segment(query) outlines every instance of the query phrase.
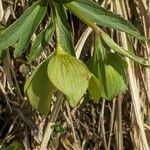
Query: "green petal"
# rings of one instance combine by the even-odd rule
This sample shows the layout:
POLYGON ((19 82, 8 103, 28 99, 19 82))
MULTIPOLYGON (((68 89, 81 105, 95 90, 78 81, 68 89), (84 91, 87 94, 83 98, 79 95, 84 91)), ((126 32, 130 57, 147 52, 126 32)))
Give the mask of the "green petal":
POLYGON ((88 87, 91 76, 91 74, 87 68, 81 61, 70 55, 62 50, 63 51, 59 51, 53 55, 49 62, 48 67, 48 76, 51 81, 55 87, 56 87, 69 98, 69 102, 72 107, 76 106, 86 91, 88 87))

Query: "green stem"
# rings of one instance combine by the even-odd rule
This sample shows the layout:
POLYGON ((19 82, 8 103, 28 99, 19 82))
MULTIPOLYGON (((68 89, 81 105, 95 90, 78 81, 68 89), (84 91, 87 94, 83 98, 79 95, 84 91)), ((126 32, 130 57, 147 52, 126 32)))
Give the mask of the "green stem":
POLYGON ((72 3, 74 2, 70 2, 70 3, 65 4, 65 7, 76 16, 82 21, 94 30, 97 31, 99 30, 99 27, 94 23, 90 20, 88 19, 83 15, 78 12, 75 8, 76 7, 72 7, 72 3))

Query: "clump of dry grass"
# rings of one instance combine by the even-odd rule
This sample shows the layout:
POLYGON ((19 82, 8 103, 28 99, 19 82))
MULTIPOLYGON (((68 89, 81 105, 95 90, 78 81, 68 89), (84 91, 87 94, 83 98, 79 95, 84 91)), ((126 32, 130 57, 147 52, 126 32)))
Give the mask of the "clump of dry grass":
MULTIPOLYGON (((117 150, 126 149, 147 150, 149 149, 150 125, 150 119, 149 115, 150 109, 150 70, 134 63, 128 60, 128 70, 127 74, 128 90, 119 94, 111 103, 103 99, 99 104, 94 104, 86 98, 83 103, 79 106, 73 109, 70 108, 67 103, 64 103, 57 118, 51 118, 55 110, 51 109, 52 111, 48 117, 42 116, 35 111, 24 96, 23 91, 23 86, 29 70, 31 69, 44 59, 50 51, 43 52, 42 54, 35 63, 28 66, 26 63, 26 57, 25 53, 22 57, 15 59, 12 56, 11 51, 7 50, 6 57, 2 60, 0 60, 0 126, 0 149, 4 146, 8 145, 14 141, 22 142, 26 150, 35 149, 33 150, 40 149, 41 143, 45 130, 50 118, 56 123, 49 126, 53 126, 51 133, 51 138, 48 145, 48 149, 87 150, 87 149, 92 150, 104 149, 108 150, 112 149, 117 150)), ((104 7, 119 14, 134 24, 145 36, 149 37, 150 33, 150 2, 147 0, 123 0, 117 1, 109 0, 97 2, 104 7)), ((90 42, 92 39, 92 30, 77 20, 74 16, 70 15, 72 28, 75 37, 76 49, 76 56, 82 58, 84 61, 90 54, 91 46, 90 42)), ((9 0, 0 0, 0 22, 9 25, 30 5, 28 0, 13 1, 9 0)), ((119 44, 125 48, 134 52, 138 55, 149 59, 150 53, 150 42, 141 43, 134 39, 128 38, 128 36, 122 33, 110 30, 111 37, 119 44)), ((52 42, 48 48, 52 50, 53 46, 52 42)))

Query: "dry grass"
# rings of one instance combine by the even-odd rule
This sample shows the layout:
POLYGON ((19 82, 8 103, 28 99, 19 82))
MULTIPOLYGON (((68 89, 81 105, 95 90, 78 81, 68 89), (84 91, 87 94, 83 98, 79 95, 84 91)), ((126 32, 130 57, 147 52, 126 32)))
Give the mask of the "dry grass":
MULTIPOLYGON (((120 150, 124 149, 143 150, 149 150, 150 136, 150 70, 138 65, 127 59, 128 63, 128 70, 127 74, 128 90, 119 94, 111 103, 105 100, 101 100, 99 104, 94 104, 86 98, 78 107, 73 109, 69 107, 67 103, 64 103, 56 120, 56 118, 51 119, 53 114, 55 113, 52 104, 51 112, 48 117, 42 116, 35 111, 30 105, 28 101, 24 96, 23 91, 23 87, 25 80, 32 69, 47 56, 50 51, 46 50, 37 60, 37 61, 29 66, 26 62, 26 54, 23 55, 19 58, 13 59, 11 51, 7 50, 6 57, 2 60, 0 60, 0 135, 0 150, 2 146, 8 145, 13 141, 17 141, 22 142, 26 150, 36 150, 40 149, 46 126, 48 127, 46 133, 52 136, 48 144, 48 149, 55 150, 64 150, 62 149, 71 150, 120 150)), ((134 24, 144 36, 150 37, 150 0, 122 0, 118 1, 110 0, 99 1, 99 3, 104 7, 119 14, 134 24)), ((86 61, 90 54, 92 35, 92 30, 80 22, 72 16, 72 27, 74 35, 75 35, 76 53, 77 58, 81 58, 82 60, 86 61)), ((29 0, 24 0, 13 1, 9 0, 0 0, 0 22, 9 25, 29 6, 29 0)), ((142 43, 136 40, 133 40, 123 33, 117 32, 112 29, 109 33, 114 40, 120 45, 129 50, 133 51, 138 55, 149 59, 150 53, 150 43, 148 42, 142 43)), ((51 46, 46 48, 52 50, 53 43, 50 43, 51 46)))

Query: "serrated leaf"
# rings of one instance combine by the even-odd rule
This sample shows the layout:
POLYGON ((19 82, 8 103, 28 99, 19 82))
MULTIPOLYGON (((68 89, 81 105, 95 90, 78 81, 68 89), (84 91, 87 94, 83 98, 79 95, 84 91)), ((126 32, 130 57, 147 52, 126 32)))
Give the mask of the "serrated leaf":
POLYGON ((91 97, 93 101, 97 103, 97 101, 98 103, 101 96, 101 89, 99 81, 94 75, 92 75, 90 80, 88 90, 91 97))
POLYGON ((133 60, 136 62, 145 66, 150 66, 150 64, 148 64, 147 60, 143 58, 137 56, 133 53, 131 52, 126 50, 115 43, 108 35, 103 32, 101 32, 101 35, 106 44, 112 49, 115 51, 113 52, 116 52, 133 60))
POLYGON ((53 85, 64 94, 69 98, 69 102, 72 107, 76 106, 86 91, 88 87, 91 76, 91 74, 86 66, 79 60, 78 60, 61 49, 63 48, 58 48, 57 51, 51 58, 48 65, 48 76, 53 85))
POLYGON ((15 51, 14 53, 15 57, 21 54, 22 52, 27 46, 33 33, 38 26, 39 24, 42 20, 46 12, 47 8, 47 3, 45 0, 41 0, 35 3, 25 11, 23 15, 16 21, 6 29, 0 33, 0 52, 4 49, 15 44, 15 51))
POLYGON ((125 32, 141 40, 148 40, 148 39, 140 35, 140 34, 136 28, 130 23, 126 20, 120 16, 105 9, 100 6, 94 2, 90 0, 76 0, 66 4, 65 5, 67 8, 69 10, 78 17, 84 22, 87 23, 85 22, 95 23, 102 26, 111 28, 120 30, 121 31, 125 32))
POLYGON ((56 26, 57 44, 58 48, 60 45, 63 49, 64 50, 69 53, 73 55, 75 55, 73 44, 73 40, 71 35, 71 31, 67 21, 67 18, 65 10, 63 6, 58 4, 55 4, 55 12, 56 18, 55 22, 56 26))
POLYGON ((41 53, 45 48, 49 41, 53 35, 55 28, 53 23, 51 20, 51 22, 47 28, 47 29, 39 33, 36 38, 31 49, 31 53, 30 51, 28 58, 29 63, 30 63, 36 59, 41 53))
POLYGON ((49 59, 50 61, 51 56, 48 58, 42 63, 34 70, 32 74, 27 80, 25 84, 24 90, 28 97, 33 107, 37 109, 40 113, 45 114, 47 114, 49 110, 51 101, 52 95, 55 89, 55 88, 51 83, 47 74, 47 70, 49 59))

